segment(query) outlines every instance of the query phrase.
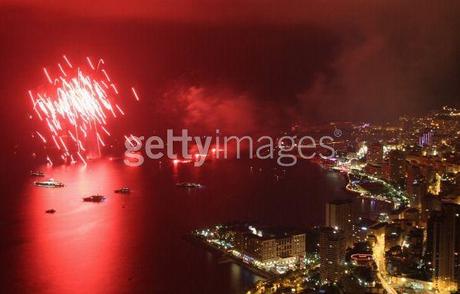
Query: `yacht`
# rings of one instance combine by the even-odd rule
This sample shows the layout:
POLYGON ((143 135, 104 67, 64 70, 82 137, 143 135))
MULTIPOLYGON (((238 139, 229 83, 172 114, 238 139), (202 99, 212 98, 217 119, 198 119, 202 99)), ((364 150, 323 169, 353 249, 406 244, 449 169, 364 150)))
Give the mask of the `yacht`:
POLYGON ((128 194, 130 193, 130 189, 127 187, 123 187, 114 191, 116 193, 124 194, 128 194))
POLYGON ((98 203, 103 201, 107 198, 105 196, 101 195, 91 195, 93 196, 85 197, 84 196, 83 201, 86 202, 94 202, 98 203))
POLYGON ((182 183, 177 183, 176 185, 177 187, 190 188, 203 188, 204 186, 198 183, 184 182, 180 182, 182 183))
POLYGON ((44 175, 44 173, 40 171, 31 171, 30 174, 30 176, 35 177, 43 177, 44 175))
POLYGON ((64 184, 60 182, 53 179, 49 179, 45 181, 35 181, 34 183, 36 186, 43 187, 55 188, 64 187, 64 184))

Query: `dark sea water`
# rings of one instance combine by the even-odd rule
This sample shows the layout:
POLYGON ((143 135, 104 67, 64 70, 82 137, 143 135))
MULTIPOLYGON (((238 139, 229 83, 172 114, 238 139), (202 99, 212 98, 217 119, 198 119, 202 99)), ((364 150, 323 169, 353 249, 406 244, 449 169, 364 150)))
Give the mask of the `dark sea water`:
POLYGON ((350 197, 343 189, 345 183, 342 174, 322 170, 319 166, 306 162, 284 170, 271 162, 209 160, 204 167, 196 168, 189 164, 174 165, 169 162, 150 161, 140 168, 127 167, 119 160, 100 159, 84 167, 79 165, 47 167, 35 167, 65 184, 64 188, 54 189, 40 188, 33 185, 34 178, 29 177, 29 164, 17 165, 11 173, 5 172, 2 182, 3 193, 0 218, 2 277, 2 292, 7 293, 217 293, 241 293, 260 278, 246 269, 232 263, 220 264, 217 257, 200 246, 184 239, 184 235, 196 228, 229 221, 247 220, 276 225, 310 226, 324 223, 324 203, 330 199, 350 197), (191 190, 176 187, 175 182, 192 181, 206 185, 205 189, 191 190), (84 203, 81 198, 96 193, 107 195, 105 203, 84 203), (113 189, 128 185, 133 190, 130 195, 114 194, 113 189), (45 209, 56 209, 56 214, 46 214, 45 209))

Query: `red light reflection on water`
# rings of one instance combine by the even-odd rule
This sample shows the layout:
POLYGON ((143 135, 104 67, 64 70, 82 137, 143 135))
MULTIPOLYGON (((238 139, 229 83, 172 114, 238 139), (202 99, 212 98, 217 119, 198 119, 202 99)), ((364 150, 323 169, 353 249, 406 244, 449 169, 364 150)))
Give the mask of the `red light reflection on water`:
POLYGON ((133 178, 137 177, 137 171, 110 161, 99 161, 85 167, 77 166, 65 166, 43 169, 46 175, 65 183, 65 188, 41 188, 30 185, 27 192, 28 201, 24 202, 24 208, 29 216, 27 219, 26 234, 33 237, 27 248, 25 262, 28 269, 25 274, 35 275, 34 280, 39 280, 48 289, 52 289, 57 293, 107 293, 116 291, 115 286, 120 287, 120 283, 128 282, 130 272, 123 261, 129 258, 130 254, 129 246, 130 234, 125 211, 131 196, 114 194, 114 189, 127 185, 127 182, 133 182, 133 178), (102 203, 84 203, 81 198, 97 193, 103 194, 108 198, 102 203), (52 208, 56 210, 56 214, 45 214, 45 210, 52 208), (115 284, 112 279, 118 279, 115 284))

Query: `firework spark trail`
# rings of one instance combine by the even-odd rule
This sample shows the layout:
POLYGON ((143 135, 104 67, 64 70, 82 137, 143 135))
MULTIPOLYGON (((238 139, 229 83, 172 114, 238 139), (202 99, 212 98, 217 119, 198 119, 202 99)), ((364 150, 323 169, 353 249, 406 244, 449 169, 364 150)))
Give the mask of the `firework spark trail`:
MULTIPOLYGON (((104 68, 105 62, 100 58, 95 66, 89 57, 85 58, 90 69, 87 73, 82 67, 75 68, 67 57, 63 55, 64 63, 57 63, 59 76, 54 79, 47 68, 43 67, 43 72, 49 84, 48 91, 40 92, 29 91, 28 93, 33 105, 33 109, 39 120, 44 122, 49 131, 49 135, 57 149, 61 151, 60 158, 74 162, 76 157, 86 164, 86 157, 84 152, 88 150, 83 141, 88 139, 89 134, 95 131, 95 138, 98 145, 106 146, 103 135, 111 136, 108 127, 108 121, 110 117, 117 118, 116 110, 122 117, 125 113, 120 106, 112 101, 120 100, 118 89, 104 68), (69 143, 75 145, 76 151, 72 151, 69 147, 69 143), (100 128, 104 133, 98 132, 100 128)), ((44 145, 49 141, 44 134, 36 131, 36 133, 44 145)), ((135 89, 131 88, 134 98, 138 101, 139 97, 135 89)), ((48 163, 52 164, 51 158, 47 156, 48 163)))
POLYGON ((133 93, 133 94, 135 97, 138 102, 139 100, 139 98, 137 93, 134 87, 131 88, 131 89, 133 93))

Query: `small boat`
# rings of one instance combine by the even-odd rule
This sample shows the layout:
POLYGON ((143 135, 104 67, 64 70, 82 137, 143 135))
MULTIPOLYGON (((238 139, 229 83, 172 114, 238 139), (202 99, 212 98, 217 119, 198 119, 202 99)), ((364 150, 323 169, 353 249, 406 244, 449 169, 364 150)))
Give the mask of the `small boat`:
POLYGON ((43 177, 44 175, 44 173, 40 171, 31 171, 30 174, 30 176, 35 177, 43 177))
POLYGON ((93 196, 85 197, 84 196, 83 201, 86 202, 94 202, 98 203, 103 201, 107 198, 105 196, 101 195, 91 195, 93 196))
POLYGON ((177 183, 176 185, 177 187, 190 188, 203 188, 204 186, 198 183, 184 182, 180 182, 182 183, 177 183))
POLYGON ((128 194, 130 193, 130 189, 127 187, 123 187, 119 189, 117 189, 113 192, 123 194, 128 194))
POLYGON ((52 214, 53 214, 57 211, 54 209, 49 209, 45 211, 45 213, 52 214))
POLYGON ((42 187, 55 188, 64 187, 64 184, 60 182, 53 179, 48 179, 50 180, 42 181, 36 181, 33 183, 37 186, 42 187))

